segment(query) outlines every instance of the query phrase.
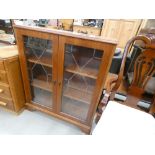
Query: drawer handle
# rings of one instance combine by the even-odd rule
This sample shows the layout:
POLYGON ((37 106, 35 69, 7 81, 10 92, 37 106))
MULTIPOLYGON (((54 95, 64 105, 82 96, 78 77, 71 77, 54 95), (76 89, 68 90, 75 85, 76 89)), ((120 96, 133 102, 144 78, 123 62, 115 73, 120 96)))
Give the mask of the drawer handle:
POLYGON ((0 93, 3 93, 5 91, 2 89, 0 89, 0 93))
POLYGON ((0 105, 6 106, 7 104, 7 103, 0 101, 0 105))

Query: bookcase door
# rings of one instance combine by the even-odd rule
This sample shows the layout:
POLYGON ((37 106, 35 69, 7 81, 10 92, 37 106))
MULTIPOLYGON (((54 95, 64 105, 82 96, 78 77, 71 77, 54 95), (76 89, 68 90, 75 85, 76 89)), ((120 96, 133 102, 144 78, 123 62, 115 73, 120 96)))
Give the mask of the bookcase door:
POLYGON ((30 33, 32 32, 28 30, 24 31, 20 31, 20 35, 17 35, 17 41, 19 42, 20 52, 20 60, 22 69, 22 73, 24 81, 24 85, 26 94, 26 98, 27 102, 43 108, 47 108, 48 110, 52 109, 51 110, 55 109, 56 99, 56 84, 57 76, 56 72, 57 62, 54 60, 57 60, 57 55, 58 37, 50 34, 48 34, 41 32, 36 32, 30 33), (18 41, 22 39, 22 44, 18 41))
MULTIPOLYGON (((58 91, 59 91, 58 101, 59 105, 58 109, 59 109, 61 114, 66 116, 67 117, 78 120, 84 122, 88 122, 88 117, 93 114, 93 112, 89 112, 93 109, 94 109, 94 105, 98 102, 98 97, 96 97, 97 93, 99 97, 101 90, 97 87, 101 88, 103 85, 102 79, 99 84, 98 77, 99 79, 99 73, 105 71, 102 71, 103 66, 103 62, 104 52, 100 43, 98 44, 94 42, 88 40, 84 40, 75 38, 74 39, 67 37, 60 37, 59 42, 59 54, 58 52, 59 61, 63 63, 59 65, 59 70, 58 75, 59 87, 58 91)), ((104 80, 104 75, 103 78, 104 80)))

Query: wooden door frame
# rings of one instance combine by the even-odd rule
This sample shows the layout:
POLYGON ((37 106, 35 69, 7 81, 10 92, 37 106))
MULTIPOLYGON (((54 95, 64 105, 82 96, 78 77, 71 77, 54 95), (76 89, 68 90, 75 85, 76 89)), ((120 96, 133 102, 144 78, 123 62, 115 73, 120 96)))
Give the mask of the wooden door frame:
MULTIPOLYGON (((16 36, 17 43, 18 45, 19 57, 21 70, 22 74, 24 89, 25 94, 27 103, 31 103, 31 98, 32 100, 31 94, 30 81, 29 83, 28 73, 29 75, 27 68, 27 62, 24 50, 24 43, 23 36, 27 36, 50 40, 52 41, 52 46, 54 47, 50 50, 52 50, 52 57, 51 61, 53 61, 52 74, 52 80, 55 85, 53 85, 53 95, 52 111, 56 111, 57 91, 57 60, 58 42, 58 35, 46 33, 47 32, 41 32, 30 30, 27 29, 27 30, 21 28, 15 27, 14 28, 16 36)), ((42 105, 35 105, 39 107, 42 105)), ((46 109, 49 109, 45 107, 43 107, 46 109)))
MULTIPOLYGON (((96 110, 100 97, 101 94, 104 87, 105 80, 109 70, 112 59, 116 46, 116 44, 107 43, 83 39, 70 37, 66 36, 61 36, 60 34, 59 39, 59 44, 58 61, 61 63, 58 63, 58 80, 57 99, 57 112, 61 114, 59 115, 64 115, 63 111, 62 113, 61 110, 61 103, 63 83, 64 65, 64 58, 65 44, 70 44, 78 46, 82 46, 84 47, 96 49, 104 51, 98 74, 98 79, 97 77, 94 91, 90 105, 88 112, 87 117, 85 122, 79 121, 89 126, 90 126, 93 120, 93 116, 95 115, 96 110)), ((65 115, 65 117, 78 121, 78 119, 76 119, 70 116, 65 115)))

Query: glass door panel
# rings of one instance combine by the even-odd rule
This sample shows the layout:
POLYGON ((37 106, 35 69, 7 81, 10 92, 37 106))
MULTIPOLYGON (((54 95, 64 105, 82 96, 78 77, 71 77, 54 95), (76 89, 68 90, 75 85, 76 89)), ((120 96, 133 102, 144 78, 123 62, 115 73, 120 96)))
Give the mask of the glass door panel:
POLYGON ((52 94, 53 90, 52 79, 52 66, 53 68, 52 59, 52 41, 50 40, 48 40, 37 38, 32 37, 24 36, 24 44, 26 57, 28 69, 29 78, 31 90, 32 101, 34 104, 38 104, 49 108, 52 108, 52 94))
POLYGON ((64 76, 62 98, 62 102, 61 111, 71 116, 81 120, 86 120, 87 115, 91 102, 93 94, 95 90, 95 86, 101 61, 103 55, 103 51, 98 50, 79 46, 69 45, 71 44, 67 44, 65 45, 65 49, 64 72, 64 76))

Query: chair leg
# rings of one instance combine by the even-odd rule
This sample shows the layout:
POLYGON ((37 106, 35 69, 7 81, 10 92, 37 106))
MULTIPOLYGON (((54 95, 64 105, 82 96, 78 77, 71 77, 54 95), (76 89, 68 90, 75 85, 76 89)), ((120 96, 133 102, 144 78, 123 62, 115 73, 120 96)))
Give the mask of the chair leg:
POLYGON ((96 125, 97 124, 101 116, 102 115, 97 112, 95 120, 96 125))
POLYGON ((149 113, 155 115, 155 98, 154 101, 153 105, 152 105, 150 110, 149 113))
POLYGON ((96 115, 95 122, 97 124, 103 112, 106 107, 106 105, 101 102, 100 102, 98 106, 96 115))

